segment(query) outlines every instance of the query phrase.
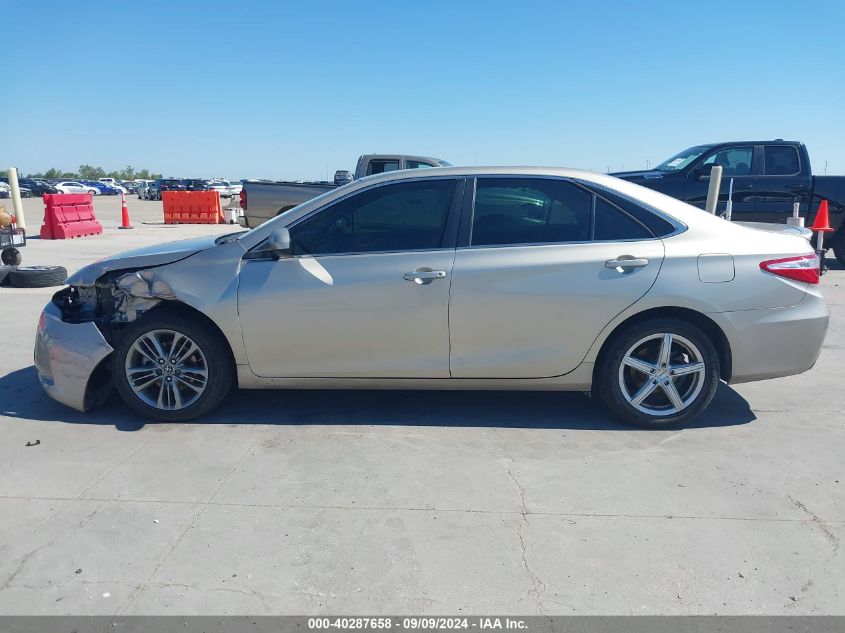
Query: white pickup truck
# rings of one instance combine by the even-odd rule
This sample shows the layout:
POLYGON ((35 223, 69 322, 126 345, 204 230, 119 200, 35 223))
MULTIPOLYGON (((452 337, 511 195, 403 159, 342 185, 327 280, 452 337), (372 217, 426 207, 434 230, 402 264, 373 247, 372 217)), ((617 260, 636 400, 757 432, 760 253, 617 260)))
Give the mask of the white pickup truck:
MULTIPOLYGON (((285 211, 341 185, 327 182, 298 182, 246 181, 240 194, 240 201, 243 212, 243 220, 246 227, 253 228, 285 211)), ((361 156, 358 161, 354 176, 357 179, 367 176, 395 170, 450 166, 448 162, 436 158, 395 154, 373 154, 361 156)))

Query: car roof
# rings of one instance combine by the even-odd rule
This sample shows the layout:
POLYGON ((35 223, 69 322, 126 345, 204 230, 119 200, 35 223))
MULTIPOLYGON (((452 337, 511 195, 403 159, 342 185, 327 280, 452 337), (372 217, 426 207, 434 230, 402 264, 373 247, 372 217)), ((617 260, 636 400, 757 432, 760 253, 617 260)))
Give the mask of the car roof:
POLYGON ((525 166, 452 166, 448 167, 434 167, 422 169, 411 169, 390 171, 364 177, 354 182, 361 183, 369 183, 418 178, 440 177, 451 176, 455 177, 466 176, 483 176, 487 175, 496 176, 503 175, 526 176, 551 176, 575 178, 588 178, 599 174, 581 169, 561 167, 525 166))

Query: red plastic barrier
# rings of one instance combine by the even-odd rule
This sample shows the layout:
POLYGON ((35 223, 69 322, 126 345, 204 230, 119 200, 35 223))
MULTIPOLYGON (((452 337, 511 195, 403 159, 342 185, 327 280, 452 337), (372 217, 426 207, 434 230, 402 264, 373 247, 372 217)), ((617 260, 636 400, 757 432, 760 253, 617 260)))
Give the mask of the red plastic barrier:
POLYGON ((165 224, 216 224, 224 222, 219 192, 215 191, 163 191, 162 196, 164 219, 165 224))
POLYGON ((92 235, 102 234, 102 227, 95 217, 92 202, 92 194, 44 194, 44 220, 40 231, 41 239, 66 239, 92 235))

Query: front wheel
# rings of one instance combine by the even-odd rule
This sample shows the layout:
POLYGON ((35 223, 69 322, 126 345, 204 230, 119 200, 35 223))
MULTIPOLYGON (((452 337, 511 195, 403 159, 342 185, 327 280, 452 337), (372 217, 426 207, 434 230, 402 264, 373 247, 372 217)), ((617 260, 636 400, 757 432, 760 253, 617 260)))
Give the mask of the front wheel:
POLYGON ((654 318, 631 326, 614 337, 597 367, 595 379, 599 394, 607 406, 624 421, 640 426, 652 428, 668 428, 681 426, 698 416, 709 404, 715 394, 719 381, 719 359, 713 343, 701 329, 681 320, 669 318, 654 318))
POLYGON ((197 418, 209 412, 219 404, 234 384, 234 371, 225 341, 208 325, 197 319, 190 319, 179 313, 160 309, 147 314, 128 326, 121 336, 113 355, 112 370, 116 390, 129 407, 144 416, 166 421, 182 421, 197 418))

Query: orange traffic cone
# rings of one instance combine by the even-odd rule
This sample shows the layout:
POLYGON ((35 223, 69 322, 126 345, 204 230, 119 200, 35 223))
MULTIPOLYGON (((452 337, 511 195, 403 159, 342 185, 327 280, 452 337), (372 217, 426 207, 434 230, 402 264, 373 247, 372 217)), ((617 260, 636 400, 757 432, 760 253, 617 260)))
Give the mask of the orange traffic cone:
POLYGON ((135 228, 131 225, 129 215, 128 208, 126 202, 126 195, 121 193, 122 201, 122 225, 118 228, 123 229, 132 229, 135 228))
POLYGON ((819 208, 811 228, 813 231, 820 232, 831 232, 835 230, 829 226, 829 216, 828 201, 823 199, 820 203, 819 208))
POLYGON ((835 231, 829 225, 829 213, 827 200, 822 200, 812 226, 811 229, 817 232, 816 245, 820 263, 820 275, 826 271, 825 260, 826 249, 824 247, 824 233, 835 231))

